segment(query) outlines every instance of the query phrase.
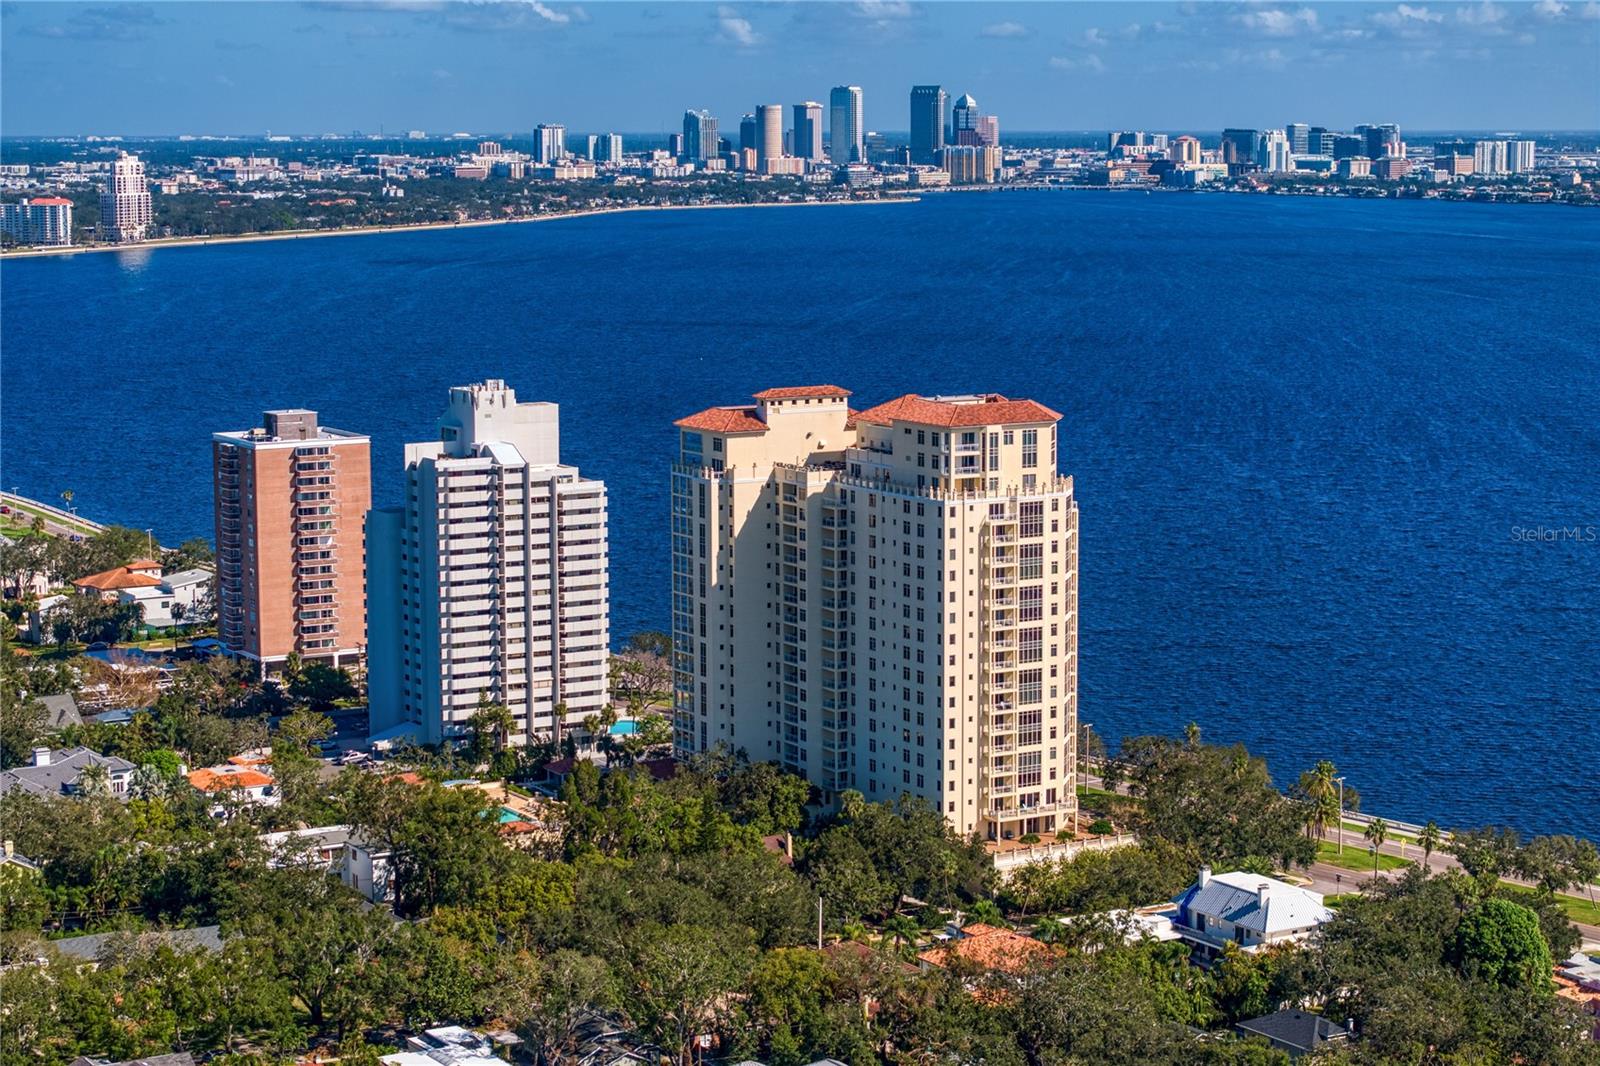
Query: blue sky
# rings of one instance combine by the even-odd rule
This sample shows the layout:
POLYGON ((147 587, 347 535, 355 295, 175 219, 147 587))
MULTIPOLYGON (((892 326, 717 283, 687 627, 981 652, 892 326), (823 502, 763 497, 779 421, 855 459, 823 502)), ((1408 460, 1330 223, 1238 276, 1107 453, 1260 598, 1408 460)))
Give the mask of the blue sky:
POLYGON ((909 85, 937 81, 953 93, 970 92, 1011 130, 1150 129, 1212 131, 1227 125, 1276 126, 1293 120, 1344 128, 1362 121, 1395 121, 1414 129, 1600 128, 1600 1, 1420 3, 914 3, 897 0, 779 3, 442 2, 438 0, 98 3, 8 0, 0 8, 0 131, 8 135, 395 131, 525 132, 539 121, 562 121, 571 129, 649 132, 676 129, 685 107, 709 107, 729 127, 757 103, 825 98, 830 85, 862 84, 869 129, 904 130, 909 85))

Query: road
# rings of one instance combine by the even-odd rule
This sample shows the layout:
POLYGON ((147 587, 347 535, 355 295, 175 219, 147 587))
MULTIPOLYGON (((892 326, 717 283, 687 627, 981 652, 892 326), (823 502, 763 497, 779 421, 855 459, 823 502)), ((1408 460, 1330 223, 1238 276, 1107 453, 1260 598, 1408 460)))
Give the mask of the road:
POLYGON ((30 522, 35 515, 43 517, 46 532, 55 536, 83 535, 89 536, 101 531, 104 526, 58 507, 12 493, 0 493, 0 501, 12 508, 14 513, 23 523, 30 522))

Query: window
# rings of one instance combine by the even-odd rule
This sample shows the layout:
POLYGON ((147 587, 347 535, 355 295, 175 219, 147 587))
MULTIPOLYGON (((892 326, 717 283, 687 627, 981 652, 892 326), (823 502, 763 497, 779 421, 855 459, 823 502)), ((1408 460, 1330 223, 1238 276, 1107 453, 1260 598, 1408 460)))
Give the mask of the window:
POLYGON ((1022 460, 1023 467, 1027 468, 1036 467, 1038 459, 1038 446, 1037 437, 1039 431, 1032 429, 1022 431, 1022 445, 1023 449, 1022 460))

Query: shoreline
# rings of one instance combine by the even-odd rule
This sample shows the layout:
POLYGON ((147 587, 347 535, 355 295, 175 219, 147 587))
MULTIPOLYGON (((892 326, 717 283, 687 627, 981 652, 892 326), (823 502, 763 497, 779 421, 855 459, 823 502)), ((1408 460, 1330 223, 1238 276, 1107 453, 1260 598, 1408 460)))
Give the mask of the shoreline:
POLYGON ((441 222, 412 223, 393 226, 366 226, 319 230, 292 230, 219 236, 167 238, 122 245, 92 245, 42 248, 11 251, 0 254, 0 261, 99 253, 129 252, 150 249, 200 247, 231 244, 431 231, 548 222, 570 219, 632 213, 716 209, 863 206, 918 202, 920 196, 894 196, 889 198, 786 202, 637 205, 580 210, 527 217, 441 222))

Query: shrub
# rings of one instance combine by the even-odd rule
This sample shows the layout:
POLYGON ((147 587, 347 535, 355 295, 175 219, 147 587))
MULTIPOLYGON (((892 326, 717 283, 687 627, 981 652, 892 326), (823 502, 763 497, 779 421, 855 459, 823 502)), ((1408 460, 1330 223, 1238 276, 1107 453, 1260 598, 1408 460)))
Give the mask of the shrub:
POLYGON ((1093 834, 1100 836, 1109 835, 1114 832, 1114 827, 1110 821, 1102 818, 1096 820, 1088 827, 1088 831, 1093 834))
POLYGON ((1035 833, 1027 833, 1018 838, 1020 844, 1035 844, 1040 843, 1041 839, 1039 834, 1035 833))

